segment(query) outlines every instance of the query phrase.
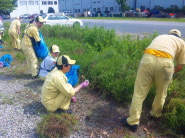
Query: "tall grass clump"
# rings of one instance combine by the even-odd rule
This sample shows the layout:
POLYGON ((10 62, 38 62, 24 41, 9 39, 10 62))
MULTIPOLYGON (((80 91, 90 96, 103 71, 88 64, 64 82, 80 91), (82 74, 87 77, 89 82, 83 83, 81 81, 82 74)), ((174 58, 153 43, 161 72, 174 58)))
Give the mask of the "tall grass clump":
POLYGON ((181 133, 185 134, 185 99, 179 98, 172 98, 169 103, 165 106, 165 113, 163 114, 164 124, 169 128, 173 130, 177 133, 181 133))
POLYGON ((38 123, 36 131, 40 138, 41 137, 55 138, 60 137, 68 137, 73 130, 75 130, 75 126, 78 122, 76 118, 75 119, 73 115, 70 115, 65 113, 57 114, 51 113, 45 116, 44 116, 40 123, 38 123))

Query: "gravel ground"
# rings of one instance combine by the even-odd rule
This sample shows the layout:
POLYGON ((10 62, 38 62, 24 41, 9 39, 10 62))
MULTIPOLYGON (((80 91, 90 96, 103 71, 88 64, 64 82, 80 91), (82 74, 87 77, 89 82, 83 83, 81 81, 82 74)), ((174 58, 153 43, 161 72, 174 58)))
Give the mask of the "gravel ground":
MULTIPOLYGON (((37 124, 41 119, 43 114, 47 114, 47 112, 40 102, 40 96, 41 88, 43 81, 38 79, 33 81, 30 76, 26 74, 19 74, 13 73, 15 69, 22 66, 16 63, 10 68, 1 68, 0 71, 0 133, 0 137, 15 137, 34 138, 38 137, 36 133, 36 128, 37 124)), ((78 100, 76 103, 71 103, 70 108, 73 110, 74 114, 79 121, 76 132, 73 132, 70 137, 77 137, 81 138, 88 137, 105 137, 114 136, 118 137, 127 134, 135 135, 130 132, 121 125, 120 120, 124 112, 129 111, 127 106, 125 111, 125 109, 113 102, 106 100, 96 92, 89 89, 82 89, 76 96, 78 100)), ((146 135, 142 131, 136 135, 146 135)))
MULTIPOLYGON (((37 114, 33 114, 28 112, 27 113, 25 108, 34 101, 36 97, 39 99, 37 93, 35 93, 35 98, 34 95, 34 91, 31 95, 30 92, 32 91, 28 91, 29 88, 25 87, 25 85, 30 83, 33 81, 32 80, 21 78, 16 78, 16 76, 9 75, 5 75, 4 73, 0 75, 0 124, 0 137, 30 137, 28 138, 36 137, 35 132, 36 125, 39 120, 40 120, 40 116, 37 114)), ((5 68, 1 69, 0 68, 0 73, 5 70, 7 69, 5 68)), ((28 109, 31 110, 31 109, 32 108, 28 109)))

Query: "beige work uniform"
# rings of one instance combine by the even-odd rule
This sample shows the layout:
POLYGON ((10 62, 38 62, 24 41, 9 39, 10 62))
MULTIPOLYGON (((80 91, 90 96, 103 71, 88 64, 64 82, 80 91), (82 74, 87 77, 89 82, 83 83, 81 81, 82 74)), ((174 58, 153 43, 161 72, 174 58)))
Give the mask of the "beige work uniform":
POLYGON ((49 112, 53 112, 57 110, 59 108, 64 110, 68 110, 72 96, 74 96, 75 92, 74 89, 70 83, 69 85, 67 78, 64 73, 56 68, 48 74, 42 88, 41 101, 42 103, 49 112))
POLYGON ((18 27, 20 27, 21 26, 20 21, 16 19, 17 20, 13 20, 10 25, 9 31, 8 32, 11 39, 13 48, 20 49, 21 48, 20 45, 20 40, 18 32, 18 27))
POLYGON ((146 48, 149 49, 154 49, 160 51, 162 51, 171 55, 172 59, 169 58, 159 57, 149 54, 144 54, 140 62, 139 68, 138 70, 134 88, 134 93, 129 113, 130 115, 127 119, 128 124, 131 125, 139 124, 139 122, 142 110, 142 105, 153 83, 155 83, 156 87, 156 95, 153 102, 151 111, 150 112, 151 116, 156 117, 160 117, 162 114, 163 106, 165 102, 165 99, 167 95, 167 89, 169 84, 172 80, 172 78, 174 71, 174 65, 173 60, 177 60, 177 64, 185 64, 185 42, 181 39, 173 35, 161 35, 157 37, 152 41, 152 43, 146 48))
POLYGON ((34 38, 35 41, 38 42, 41 40, 39 36, 39 31, 37 27, 32 24, 28 24, 24 32, 24 35, 21 43, 21 47, 26 57, 28 69, 31 73, 32 76, 34 76, 38 75, 38 60, 35 54, 32 44, 30 37, 34 38))

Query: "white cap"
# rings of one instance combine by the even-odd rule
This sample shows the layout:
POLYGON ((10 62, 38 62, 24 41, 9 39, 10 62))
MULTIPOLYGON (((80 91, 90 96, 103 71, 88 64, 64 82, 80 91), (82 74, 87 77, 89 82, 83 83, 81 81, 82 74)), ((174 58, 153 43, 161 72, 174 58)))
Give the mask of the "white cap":
POLYGON ((52 45, 52 51, 53 53, 60 52, 59 47, 56 45, 52 45))
POLYGON ((74 65, 76 62, 76 60, 71 60, 69 56, 65 55, 60 56, 57 60, 57 64, 60 65, 74 65))
POLYGON ((178 36, 179 37, 181 37, 181 32, 179 30, 175 29, 171 29, 169 32, 169 34, 175 35, 174 34, 178 36))

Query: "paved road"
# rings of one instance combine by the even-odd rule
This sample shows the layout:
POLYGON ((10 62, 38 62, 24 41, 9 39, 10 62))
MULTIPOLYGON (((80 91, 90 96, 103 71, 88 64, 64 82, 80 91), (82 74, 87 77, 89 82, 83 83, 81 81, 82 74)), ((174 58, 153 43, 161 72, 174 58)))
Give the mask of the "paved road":
POLYGON ((107 29, 115 29, 116 32, 121 34, 126 33, 136 34, 147 33, 152 33, 156 32, 160 34, 164 34, 168 32, 169 30, 174 28, 177 29, 181 30, 182 34, 182 37, 185 38, 185 23, 170 22, 166 22, 150 21, 139 21, 121 20, 99 20, 87 19, 83 19, 84 25, 89 25, 87 26, 92 27, 95 25, 99 27, 99 26, 103 26, 107 29))
MULTIPOLYGON (((115 29, 115 31, 119 34, 127 33, 134 34, 139 34, 148 33, 150 34, 156 32, 160 34, 163 34, 168 33, 169 30, 174 28, 177 29, 181 30, 182 34, 182 37, 185 38, 185 23, 169 22, 150 21, 143 21, 119 20, 100 20, 86 19, 82 19, 83 23, 84 21, 84 26, 87 25, 90 27, 94 27, 95 26, 99 27, 102 26, 106 28, 107 29, 115 29)), ((25 19, 21 22, 23 23, 27 23, 30 21, 27 19, 25 19)), ((10 22, 10 20, 6 20, 3 22, 10 22)))

